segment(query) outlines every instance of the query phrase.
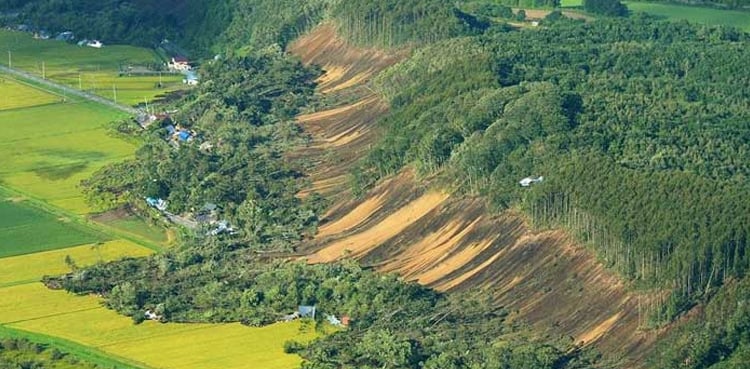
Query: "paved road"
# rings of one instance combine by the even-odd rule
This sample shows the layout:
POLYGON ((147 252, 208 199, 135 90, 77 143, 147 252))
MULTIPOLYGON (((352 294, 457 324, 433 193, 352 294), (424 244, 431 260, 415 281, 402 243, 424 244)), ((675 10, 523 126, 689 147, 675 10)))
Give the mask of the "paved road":
POLYGON ((46 79, 36 76, 24 71, 9 68, 5 66, 0 66, 0 71, 18 77, 55 89, 63 91, 68 95, 81 97, 87 100, 102 104, 135 116, 141 116, 146 114, 143 111, 130 106, 115 103, 115 102, 90 93, 74 89, 64 85, 56 83, 46 79))

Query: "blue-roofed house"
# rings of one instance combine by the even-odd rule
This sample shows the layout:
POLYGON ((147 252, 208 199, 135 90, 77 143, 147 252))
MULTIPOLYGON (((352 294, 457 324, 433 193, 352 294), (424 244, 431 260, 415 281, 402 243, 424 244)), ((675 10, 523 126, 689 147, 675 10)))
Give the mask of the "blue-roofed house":
POLYGON ((183 130, 176 135, 178 135, 178 139, 183 142, 186 142, 190 140, 192 136, 191 136, 190 132, 183 130))
POLYGON ((300 317, 303 318, 310 318, 314 319, 315 318, 316 308, 315 306, 308 306, 302 305, 298 307, 298 312, 300 317))

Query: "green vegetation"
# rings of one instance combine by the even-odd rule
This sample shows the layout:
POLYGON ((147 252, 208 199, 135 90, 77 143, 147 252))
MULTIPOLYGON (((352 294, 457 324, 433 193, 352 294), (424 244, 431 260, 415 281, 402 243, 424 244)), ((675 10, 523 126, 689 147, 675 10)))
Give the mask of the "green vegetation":
POLYGON ((197 140, 174 146, 165 140, 168 131, 156 123, 143 134, 144 144, 136 154, 137 158, 103 168, 83 184, 89 201, 99 209, 105 210, 127 204, 135 208, 143 208, 144 197, 162 198, 168 201, 170 212, 181 213, 201 208, 207 203, 221 204, 224 216, 238 229, 243 245, 249 243, 257 247, 287 249, 307 231, 313 230, 317 222, 315 197, 303 201, 295 196, 300 187, 298 170, 284 160, 281 153, 303 139, 292 120, 299 107, 306 103, 314 88, 313 80, 320 73, 315 69, 307 68, 278 52, 271 51, 262 55, 225 59, 206 66, 204 73, 211 82, 202 85, 192 94, 176 104, 183 109, 173 119, 199 133, 197 140), (200 149, 203 142, 212 145, 211 149, 200 149))
POLYGON ((671 20, 685 20, 696 23, 710 25, 722 25, 736 27, 750 33, 750 11, 733 10, 699 7, 686 5, 629 1, 625 3, 631 12, 641 12, 660 17, 664 17, 671 20))
POLYGON ((548 22, 548 28, 526 32, 500 32, 472 39, 449 40, 421 50, 416 56, 384 73, 377 86, 392 102, 392 112, 383 122, 383 138, 354 173, 355 191, 368 187, 378 179, 412 163, 422 173, 443 173, 458 190, 484 195, 499 209, 521 206, 539 227, 565 227, 596 249, 603 261, 639 285, 672 288, 673 295, 652 307, 656 322, 667 322, 727 280, 745 274, 747 264, 748 209, 743 201, 749 190, 745 180, 750 173, 746 160, 749 111, 743 102, 748 83, 743 63, 750 55, 741 45, 748 36, 730 29, 699 27, 637 18, 630 20, 602 20, 590 24, 568 21, 548 22), (544 175, 545 182, 530 189, 521 188, 517 182, 528 175, 544 175))
POLYGON ((121 160, 131 155, 134 150, 132 145, 110 136, 105 128, 107 122, 122 115, 92 102, 48 105, 19 109, 0 111, 0 127, 5 133, 4 141, 0 145, 0 154, 4 159, 0 164, 0 178, 3 184, 27 195, 75 213, 81 214, 89 212, 89 208, 84 204, 81 192, 78 186, 81 181, 105 164, 121 160))
POLYGON ((134 105, 178 89, 184 88, 182 82, 183 76, 165 73, 161 76, 157 74, 132 76, 125 73, 129 67, 157 69, 163 69, 162 62, 156 53, 150 50, 131 46, 115 45, 106 45, 101 49, 73 45, 62 41, 33 39, 31 34, 4 30, 0 30, 0 47, 6 54, 1 64, 8 66, 12 62, 12 67, 38 75, 70 87, 94 93, 109 99, 115 99, 120 103, 134 105))
POLYGON ((582 0, 582 6, 584 10, 593 14, 596 14, 608 16, 625 16, 628 14, 628 10, 626 6, 618 0, 582 0))
MULTIPOLYGON (((485 196, 495 210, 520 209, 537 228, 563 228, 595 250, 600 259, 635 287, 658 291, 663 298, 644 308, 653 326, 668 323, 698 304, 706 303, 705 321, 686 325, 683 332, 706 331, 688 338, 671 336, 666 354, 654 359, 660 367, 722 368, 741 364, 747 356, 745 285, 750 256, 746 251, 750 231, 747 178, 750 174, 750 111, 746 105, 750 82, 746 69, 749 36, 735 29, 665 22, 638 15, 625 19, 605 18, 589 22, 567 20, 557 11, 534 29, 518 30, 488 22, 485 17, 503 18, 508 8, 474 4, 459 8, 451 1, 312 1, 302 6, 292 1, 236 0, 210 14, 229 31, 204 37, 232 49, 203 67, 205 82, 174 105, 180 109, 172 120, 197 132, 194 142, 167 144, 165 124, 155 124, 136 138, 144 142, 134 159, 100 169, 84 183, 87 200, 101 211, 125 205, 156 217, 143 203, 144 196, 165 198, 174 213, 190 213, 210 202, 220 204, 222 214, 238 231, 234 234, 212 235, 204 228, 163 254, 78 269, 65 276, 46 278, 47 283, 79 293, 103 293, 109 307, 140 322, 147 308, 174 322, 238 322, 259 326, 278 320, 300 304, 317 304, 321 310, 354 318, 352 326, 309 344, 288 343, 287 350, 303 354, 306 368, 364 367, 443 368, 491 367, 588 368, 598 358, 592 353, 556 339, 534 340, 492 303, 470 295, 443 295, 389 276, 377 276, 349 262, 317 266, 273 260, 266 251, 290 251, 316 227, 322 202, 314 196, 301 200, 295 196, 301 185, 299 169, 284 160, 284 154, 305 139, 292 120, 297 111, 310 101, 318 71, 289 58, 281 50, 291 39, 322 20, 330 19, 356 45, 415 48, 411 58, 381 74, 372 86, 390 101, 391 111, 382 122, 381 139, 352 174, 353 189, 360 195, 380 180, 409 166, 464 194, 485 196), (543 174, 544 181, 529 188, 519 187, 519 179, 543 174)), ((620 2, 592 0, 583 4, 587 11, 610 15, 624 15, 620 2)), ((20 325, 69 335, 70 322, 54 318, 20 325)), ((84 169, 73 162, 35 174, 50 181, 84 169)), ((109 312, 97 310, 99 320, 109 312)))
MULTIPOLYGON (((705 10, 708 10, 712 8, 719 9, 735 9, 750 10, 750 1, 746 0, 697 0, 693 1, 683 0, 661 0, 655 2, 661 2, 667 4, 672 4, 678 6, 683 6, 700 7, 705 10)), ((650 3, 655 1, 646 1, 650 3)))
POLYGON ((413 283, 403 283, 395 275, 383 276, 364 270, 352 261, 335 264, 308 265, 302 262, 268 261, 259 260, 241 251, 213 253, 206 247, 150 259, 138 259, 90 268, 84 273, 74 273, 66 278, 48 281, 62 284, 68 289, 76 293, 106 292, 108 306, 139 321, 145 309, 154 309, 167 320, 210 321, 238 320, 251 325, 266 324, 278 320, 301 304, 316 305, 321 313, 317 318, 322 321, 324 314, 347 315, 353 319, 351 326, 313 342, 299 352, 306 360, 302 368, 354 367, 371 368, 390 366, 405 368, 503 368, 529 367, 534 368, 588 368, 597 355, 577 348, 568 340, 540 342, 525 334, 522 326, 506 321, 507 312, 497 308, 487 299, 472 295, 445 296, 413 283), (190 265, 203 258, 210 258, 216 269, 210 274, 197 270, 198 264, 190 265))
POLYGON ((0 111, 10 109, 15 109, 34 106, 57 103, 61 102, 62 98, 53 94, 45 92, 24 84, 23 83, 13 79, 6 75, 0 73, 0 103, 0 111))
POLYGON ((80 358, 76 354, 60 351, 57 347, 59 346, 51 347, 50 345, 42 344, 37 341, 33 342, 23 338, 18 338, 12 337, 14 332, 10 331, 5 328, 0 328, 0 337, 5 336, 0 342, 0 368, 38 368, 61 369, 91 369, 100 368, 100 364, 115 368, 126 368, 128 369, 136 367, 123 366, 112 360, 102 360, 90 361, 80 358))
POLYGON ((422 43, 427 43, 447 38, 478 33, 487 28, 488 24, 453 7, 453 2, 449 0, 427 0, 406 2, 395 0, 373 2, 364 0, 342 1, 335 9, 333 13, 339 24, 343 34, 355 43, 361 44, 391 47, 413 42, 422 43))
POLYGON ((52 215, 27 205, 22 202, 15 202, 8 200, 1 200, 0 205, 0 253, 0 258, 49 250, 64 248, 76 245, 103 241, 102 237, 74 224, 57 219, 52 215))

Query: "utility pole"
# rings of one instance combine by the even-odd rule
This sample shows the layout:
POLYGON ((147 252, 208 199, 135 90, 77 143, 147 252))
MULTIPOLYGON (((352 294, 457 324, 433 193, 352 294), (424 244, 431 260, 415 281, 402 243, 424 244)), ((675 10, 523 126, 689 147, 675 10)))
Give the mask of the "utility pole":
POLYGON ((113 90, 114 102, 117 103, 117 93, 116 86, 117 85, 113 84, 113 90))
POLYGON ((46 62, 42 61, 42 78, 45 79, 46 79, 46 72, 45 63, 46 62))
POLYGON ((82 81, 81 74, 79 71, 78 80, 79 90, 82 90, 82 81))
POLYGON ((12 68, 12 54, 10 50, 8 50, 8 64, 9 68, 12 68))

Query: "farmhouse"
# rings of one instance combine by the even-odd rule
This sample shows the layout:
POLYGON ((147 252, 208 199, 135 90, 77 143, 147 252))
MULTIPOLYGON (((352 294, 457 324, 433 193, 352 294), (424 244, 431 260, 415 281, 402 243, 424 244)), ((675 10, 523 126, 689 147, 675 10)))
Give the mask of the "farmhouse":
POLYGON ((73 41, 75 38, 75 36, 73 32, 69 31, 65 31, 58 34, 55 38, 56 40, 61 41, 73 41))
POLYGON ((146 200, 147 204, 155 208, 160 211, 165 211, 167 208, 167 203, 165 200, 158 198, 147 197, 146 200))
POLYGON ((191 67, 187 58, 181 56, 171 57, 171 61, 167 63, 168 69, 176 71, 185 72, 191 70, 191 67))
POLYGON ((86 46, 96 48, 101 48, 104 46, 102 42, 98 40, 91 40, 87 42, 86 41, 86 46))
POLYGON ((543 182, 543 176, 538 176, 540 177, 526 177, 519 181, 520 186, 525 187, 529 187, 534 184, 543 182))

